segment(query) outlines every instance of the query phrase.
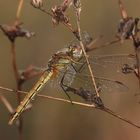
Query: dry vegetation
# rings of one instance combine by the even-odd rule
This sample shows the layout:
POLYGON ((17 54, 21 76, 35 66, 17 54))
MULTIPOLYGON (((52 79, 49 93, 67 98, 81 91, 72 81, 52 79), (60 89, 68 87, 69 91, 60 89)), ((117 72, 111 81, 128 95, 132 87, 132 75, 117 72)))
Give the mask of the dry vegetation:
MULTIPOLYGON (((62 102, 71 104, 72 101, 71 109, 78 105, 84 107, 93 108, 109 114, 119 119, 123 124, 127 123, 139 129, 140 129, 139 124, 133 122, 128 119, 123 117, 114 111, 107 107, 107 103, 105 103, 100 94, 100 89, 98 85, 95 80, 95 73, 93 73, 97 70, 92 68, 87 53, 92 52, 97 49, 102 49, 117 43, 122 45, 125 41, 129 41, 134 45, 132 45, 135 52, 134 54, 128 54, 128 58, 129 57, 136 60, 136 64, 133 65, 133 67, 125 64, 123 68, 123 73, 127 74, 130 73, 134 73, 134 76, 136 76, 139 82, 139 88, 140 86, 139 52, 140 40, 138 34, 139 30, 138 26, 139 18, 134 18, 129 16, 126 11, 121 0, 118 0, 118 4, 120 9, 121 17, 117 31, 118 31, 116 35, 113 40, 107 42, 102 45, 94 46, 95 42, 101 40, 102 36, 94 40, 91 39, 89 43, 85 44, 82 39, 81 22, 81 16, 83 8, 88 8, 83 6, 80 0, 64 0, 58 5, 56 5, 50 8, 47 8, 49 1, 37 0, 33 0, 29 1, 19 0, 18 8, 17 9, 16 16, 15 20, 12 25, 8 24, 0 24, 0 29, 8 39, 11 45, 10 47, 11 51, 11 61, 13 72, 15 78, 16 84, 16 88, 9 88, 0 84, 0 88, 1 92, 0 96, 0 100, 4 105, 7 109, 10 114, 9 119, 13 117, 13 116, 18 110, 14 109, 12 104, 4 94, 9 93, 15 97, 16 94, 17 105, 23 105, 22 98, 22 93, 28 96, 23 87, 26 82, 31 79, 38 76, 40 77, 43 74, 42 69, 38 68, 33 65, 30 65, 21 72, 18 65, 17 61, 18 61, 16 52, 17 42, 18 37, 30 39, 34 38, 34 39, 38 36, 35 33, 23 28, 24 24, 25 24, 20 17, 21 13, 24 3, 30 4, 30 7, 37 11, 42 13, 46 15, 47 17, 51 17, 51 21, 55 29, 61 24, 64 26, 67 31, 71 33, 78 42, 78 44, 82 49, 83 55, 85 62, 84 62, 88 69, 90 75, 92 86, 94 89, 94 91, 90 91, 89 89, 79 88, 67 87, 66 92, 73 92, 76 96, 80 96, 86 102, 80 102, 74 101, 68 96, 71 100, 67 100, 62 98, 58 98, 41 94, 35 95, 46 100, 46 103, 49 98, 53 102, 58 101, 62 102), (73 26, 67 13, 69 9, 73 10, 75 16, 72 18, 75 20, 75 24, 73 26)), ((20 115, 20 116, 13 125, 13 120, 8 124, 17 126, 13 129, 18 129, 19 138, 17 139, 22 140, 24 136, 24 132, 23 132, 25 128, 23 127, 24 121, 24 115, 20 115)), ((29 112, 32 107, 32 103, 28 103, 23 109, 24 112, 29 112)), ((68 58, 71 62, 75 64, 82 64, 79 60, 76 63, 74 59, 68 58)), ((115 82, 123 85, 123 83, 116 80, 115 82)), ((67 58, 66 56, 59 56, 62 58, 67 58)), ((46 28, 52 28, 51 26, 46 28)))

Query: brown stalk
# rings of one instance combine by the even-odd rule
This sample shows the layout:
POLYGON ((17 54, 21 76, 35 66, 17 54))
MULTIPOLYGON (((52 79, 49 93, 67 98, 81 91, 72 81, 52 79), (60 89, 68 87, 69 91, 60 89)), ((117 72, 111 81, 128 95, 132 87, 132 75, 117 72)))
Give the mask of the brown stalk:
MULTIPOLYGON (((11 42, 11 47, 12 61, 12 65, 15 77, 16 82, 17 90, 21 90, 21 85, 19 81, 20 81, 20 73, 19 75, 16 59, 16 54, 15 45, 15 41, 11 42)), ((15 26, 20 24, 20 16, 23 5, 24 0, 19 0, 19 2, 16 14, 16 18, 14 24, 15 26)), ((19 140, 22 140, 23 138, 23 120, 22 115, 19 120, 18 130, 19 134, 19 140)), ((21 96, 20 93, 17 92, 17 98, 18 104, 19 104, 21 100, 21 96)))
POLYGON ((138 72, 137 70, 137 75, 139 83, 139 91, 140 89, 140 61, 139 58, 140 60, 139 56, 139 52, 140 54, 139 50, 140 48, 139 47, 139 43, 137 47, 137 43, 135 39, 137 38, 139 41, 139 39, 138 35, 135 36, 131 35, 131 36, 133 40, 133 44, 136 58, 136 62, 137 68, 138 72))
MULTIPOLYGON (((36 8, 35 6, 35 8, 40 10, 46 14, 53 18, 53 14, 41 7, 42 8, 36 8)), ((73 34, 74 30, 69 24, 68 24, 64 22, 61 23, 68 28, 73 34)))
MULTIPOLYGON (((140 88, 140 70, 139 63, 140 61, 138 56, 139 54, 138 55, 139 51, 138 53, 139 45, 137 43, 136 39, 138 39, 139 41, 138 34, 134 35, 133 34, 132 32, 130 38, 132 38, 133 42, 134 46, 133 44, 135 51, 136 61, 137 65, 138 69, 137 67, 138 71, 137 76, 138 76, 139 84, 139 90, 140 88)), ((122 0, 118 0, 120 10, 121 14, 121 18, 124 19, 126 19, 130 17, 127 15, 127 11, 126 11, 122 2, 122 0)))
POLYGON ((23 5, 24 0, 19 0, 18 8, 17 9, 16 16, 15 25, 18 25, 20 23, 19 19, 20 21, 20 16, 23 5))
POLYGON ((97 97, 100 97, 97 86, 95 81, 94 74, 89 61, 86 53, 85 48, 82 41, 81 31, 80 22, 80 12, 76 9, 78 8, 75 8, 76 12, 76 17, 77 27, 79 38, 77 38, 79 42, 81 47, 86 60, 87 64, 91 77, 93 85, 94 86, 97 97))
POLYGON ((121 16, 123 19, 127 19, 128 17, 127 13, 125 9, 121 0, 118 1, 119 4, 121 16))
MULTIPOLYGON (((19 82, 20 78, 20 77, 17 66, 16 57, 15 43, 13 42, 11 43, 11 47, 12 61, 12 65, 15 77, 16 82, 17 90, 21 90, 21 86, 19 82)), ((23 125, 23 121, 22 117, 20 117, 19 122, 18 128, 19 132, 19 139, 22 140, 22 135, 23 125)), ((17 91, 17 98, 18 104, 20 104, 21 98, 20 92, 19 94, 17 91)))
POLYGON ((0 95, 0 99, 7 109, 10 114, 13 114, 14 112, 14 110, 8 100, 1 94, 0 95))
MULTIPOLYGON (((18 82, 20 78, 20 77, 17 66, 16 57, 15 43, 13 41, 11 44, 11 48, 12 60, 12 64, 13 68, 16 81, 17 86, 19 82, 18 82)), ((18 96, 18 100, 21 100, 19 98, 18 96)), ((17 87, 18 89, 18 86, 17 87)))
POLYGON ((139 49, 138 51, 139 48, 135 49, 135 51, 136 59, 137 67, 138 72, 137 70, 138 74, 137 72, 139 84, 139 90, 140 88, 140 69, 139 64, 140 66, 139 55, 138 57, 139 53, 139 49))
MULTIPOLYGON (((97 107, 93 104, 89 104, 80 102, 73 101, 72 103, 75 105, 78 105, 82 107, 85 107, 97 109, 107 113, 125 122, 139 129, 140 129, 140 126, 132 122, 126 118, 124 118, 120 115, 117 114, 108 108, 106 107, 101 108, 97 107)), ((36 94, 38 95, 36 96, 44 99, 48 99, 52 100, 59 101, 66 103, 70 103, 71 105, 71 101, 65 99, 59 98, 54 97, 40 94, 36 94)), ((14 92, 19 92, 21 94, 28 94, 28 92, 16 90, 8 88, 1 86, 0 85, 0 89, 5 91, 14 92)))

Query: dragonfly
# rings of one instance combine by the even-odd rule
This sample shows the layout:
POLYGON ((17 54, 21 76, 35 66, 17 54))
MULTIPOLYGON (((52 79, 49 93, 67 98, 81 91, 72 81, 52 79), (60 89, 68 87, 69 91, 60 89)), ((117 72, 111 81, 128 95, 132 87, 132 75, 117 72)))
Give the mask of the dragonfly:
MULTIPOLYGON (((80 46, 77 42, 73 41, 72 42, 68 44, 68 46, 64 48, 52 55, 52 56, 48 62, 48 66, 46 70, 45 69, 42 75, 39 79, 38 81, 24 98, 23 100, 17 108, 14 114, 11 118, 9 122, 10 126, 14 121, 19 118, 19 117, 37 93, 39 93, 44 86, 50 81, 54 79, 59 79, 59 81, 60 85, 65 92, 69 99, 71 100, 71 99, 66 90, 73 82, 76 78, 77 79, 79 84, 81 83, 79 82, 85 82, 85 80, 79 80, 86 78, 88 82, 91 78, 90 76, 87 72, 86 68, 85 68, 87 64, 85 62, 84 56, 82 50, 80 46), (80 76, 80 74, 81 75, 81 79, 80 76), (83 73, 85 74, 81 74, 82 73, 83 73)), ((122 89, 126 89, 126 86, 121 82, 114 80, 102 77, 95 77, 95 78, 98 83, 99 87, 101 87, 101 85, 105 85, 104 83, 106 83, 107 87, 111 87, 112 84, 113 89, 119 89, 118 88, 122 89), (116 85, 116 88, 115 87, 114 85, 116 85)), ((106 67, 104 66, 105 60, 104 62, 103 56, 95 56, 96 57, 91 58, 91 65, 92 63, 94 68, 94 66, 101 67, 106 67), (99 64, 98 62, 99 60, 99 64)), ((83 42, 85 46, 91 43, 93 41, 92 40, 86 33, 83 38, 83 42)), ((105 57, 110 57, 108 56, 104 56, 105 57)), ((88 85, 88 83, 87 84, 84 85, 88 85)), ((104 86, 105 89, 106 86, 104 86)))

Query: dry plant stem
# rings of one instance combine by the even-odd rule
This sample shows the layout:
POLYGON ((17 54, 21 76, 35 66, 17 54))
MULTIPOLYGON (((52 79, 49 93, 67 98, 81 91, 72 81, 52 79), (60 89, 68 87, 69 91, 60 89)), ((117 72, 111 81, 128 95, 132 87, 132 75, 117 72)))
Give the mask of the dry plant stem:
POLYGON ((63 22, 64 25, 73 33, 74 33, 74 29, 72 28, 73 27, 63 22))
MULTIPOLYGON (((46 11, 44 8, 39 8, 39 10, 40 10, 50 16, 50 17, 53 17, 53 15, 50 12, 46 11)), ((66 26, 71 32, 74 32, 74 29, 72 27, 64 22, 61 23, 66 26)), ((37 8, 38 9, 38 8, 37 8)))
MULTIPOLYGON (((15 44, 13 41, 11 44, 12 61, 12 64, 15 77, 17 88, 17 90, 21 90, 21 85, 19 83, 20 76, 18 70, 16 60, 16 55, 15 44)), ((22 115, 19 120, 19 124, 18 128, 19 132, 19 140, 22 140, 22 134, 23 126, 23 122, 22 115)), ((18 104, 20 104, 21 98, 20 92, 19 94, 17 91, 17 98, 18 104)))
POLYGON ((91 68, 90 63, 87 56, 86 52, 84 48, 84 46, 82 42, 83 41, 79 41, 80 43, 81 48, 82 46, 83 53, 85 57, 89 71, 91 75, 91 80, 92 78, 93 85, 95 89, 95 91, 98 97, 100 96, 98 92, 98 90, 95 80, 93 73, 93 70, 91 68))
MULTIPOLYGON (((135 38, 132 34, 131 36, 133 40, 133 46, 135 50, 134 49, 136 58, 137 71, 136 75, 138 79, 139 83, 139 90, 140 88, 140 59, 139 61, 140 58, 139 57, 140 53, 139 55, 140 51, 140 48, 136 46, 134 42, 135 42, 135 38)), ((135 37, 138 38, 138 36, 135 37)))
MULTIPOLYGON (((15 42, 10 42, 12 43, 11 47, 12 59, 12 64, 14 72, 16 82, 17 88, 17 90, 21 90, 21 84, 19 83, 20 77, 20 75, 18 71, 16 60, 16 53, 15 46, 15 42)), ((14 24, 15 25, 19 25, 20 23, 20 16, 24 1, 25 0, 19 0, 19 2, 16 14, 16 18, 14 24)), ((22 140, 23 138, 23 122, 22 115, 19 119, 18 132, 19 130, 19 140, 22 140)), ((18 104, 20 103, 21 99, 21 95, 17 92, 17 98, 18 104)))
MULTIPOLYGON (((18 82, 20 78, 17 66, 16 57, 15 43, 13 42, 12 41, 11 46, 12 60, 12 64, 13 68, 16 81, 17 86, 18 84, 18 82)), ((18 99, 19 101, 19 97, 18 95, 18 99)))
POLYGON ((40 10, 45 13, 51 17, 53 17, 53 15, 49 12, 43 8, 36 8, 35 6, 35 8, 40 10))
POLYGON ((140 125, 139 127, 137 124, 135 124, 126 118, 124 118, 121 116, 117 114, 108 108, 106 107, 102 108, 99 108, 99 110, 101 110, 117 118, 130 124, 134 126, 139 129, 140 129, 140 125))
POLYGON ((140 66, 139 55, 138 57, 139 53, 138 47, 136 50, 135 48, 136 61, 138 69, 138 76, 139 86, 139 90, 140 88, 140 67, 139 64, 140 66))
MULTIPOLYGON (((139 127, 137 124, 135 124, 129 120, 125 118, 124 118, 121 116, 117 114, 108 108, 107 107, 99 108, 97 107, 93 104, 88 104, 79 102, 73 101, 73 104, 76 105, 77 105, 90 108, 94 108, 100 110, 109 114, 127 123, 135 127, 140 129, 140 125, 139 127)), ((72 104, 71 103, 71 101, 65 99, 53 97, 52 96, 48 96, 40 94, 37 94, 37 97, 40 97, 44 99, 45 98, 49 99, 63 102, 68 103, 72 104)), ((0 86, 0 89, 5 91, 14 92, 18 92, 22 94, 28 94, 28 92, 21 91, 8 88, 0 86)))
MULTIPOLYGON (((19 80, 20 78, 17 66, 16 59, 16 54, 15 45, 13 41, 12 43, 11 49, 12 57, 12 64, 14 72, 15 78, 16 80, 17 90, 21 90, 21 85, 19 84, 19 80)), ((19 132, 19 140, 22 140, 22 134, 23 126, 23 122, 22 115, 19 119, 19 124, 18 128, 19 132)), ((19 94, 17 91, 17 98, 18 104, 20 104, 21 98, 20 92, 19 94)))
POLYGON ((19 21, 21 10, 22 9, 24 0, 19 0, 18 8, 17 11, 16 16, 15 25, 19 24, 19 21))
POLYGON ((78 38, 81 47, 86 60, 89 71, 90 72, 93 85, 94 86, 97 97, 100 97, 97 86, 95 80, 93 73, 93 71, 90 65, 90 63, 87 56, 84 45, 83 44, 81 34, 80 21, 80 19, 76 13, 76 17, 78 17, 76 19, 78 32, 79 36, 79 40, 78 38))
POLYGON ((15 113, 14 112, 14 110, 8 100, 1 94, 0 95, 0 99, 3 103, 7 109, 10 113, 11 114, 15 113))
MULTIPOLYGON (((95 49, 105 47, 109 45, 111 45, 120 41, 120 39, 115 40, 110 42, 107 42, 107 43, 98 47, 92 47, 94 48, 90 47, 92 48, 89 47, 92 46, 94 44, 94 40, 88 47, 87 45, 87 51, 91 51, 95 49)), ((73 26, 69 26, 71 25, 64 23, 66 22, 62 22, 62 24, 68 28, 73 34, 75 30, 71 27, 73 26)), ((53 15, 49 12, 43 8, 36 8, 35 6, 35 8, 40 10, 45 13, 51 17, 53 17, 53 15)))
POLYGON ((126 19, 128 16, 126 11, 121 0, 118 1, 119 4, 121 16, 123 19, 126 19))
MULTIPOLYGON (((19 90, 21 90, 21 85, 19 83, 20 77, 17 66, 16 57, 15 43, 13 41, 11 45, 12 61, 12 64, 15 77, 17 88, 19 90)), ((19 104, 21 100, 20 94, 18 93, 17 92, 18 104, 19 104)))

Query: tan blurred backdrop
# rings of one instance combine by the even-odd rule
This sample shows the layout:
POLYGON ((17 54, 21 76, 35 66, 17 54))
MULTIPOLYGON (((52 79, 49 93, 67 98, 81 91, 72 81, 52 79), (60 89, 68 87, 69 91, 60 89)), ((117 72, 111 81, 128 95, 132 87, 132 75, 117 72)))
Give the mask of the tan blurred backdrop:
MULTIPOLYGON (((32 110, 24 114, 24 132, 23 130, 24 140, 31 140, 119 140, 117 139, 124 140, 124 139, 131 140, 140 140, 140 130, 137 129, 103 112, 60 102, 37 98, 34 102, 32 110)), ((51 55, 52 54, 61 48, 73 38, 73 36, 63 25, 53 28, 50 17, 41 12, 30 5, 28 0, 26 0, 22 11, 21 18, 24 24, 24 27, 32 31, 36 32, 36 36, 29 40, 18 38, 16 44, 17 61, 19 69, 23 69, 32 64, 41 67, 47 66, 47 62, 51 55)), ((81 23, 82 29, 88 31, 93 38, 103 35, 102 43, 112 40, 115 35, 117 25, 120 18, 120 14, 117 0, 95 0, 86 1, 82 0, 82 10, 81 23)), ((122 93, 106 94, 102 97, 106 105, 115 111, 132 120, 140 125, 140 112, 139 110, 140 106, 138 103, 140 99, 139 96, 135 97, 134 95, 138 90, 138 82, 134 75, 126 76, 112 75, 111 68, 109 66, 110 75, 118 80, 121 80, 130 87, 130 91, 124 94, 122 93)), ((11 64, 10 43, 0 30, 0 85, 15 89, 15 81, 13 71, 11 64)), ((16 140, 18 139, 18 132, 16 126, 8 126, 9 114, 3 104, 0 101, 0 139, 7 140, 11 139, 16 140)), ((12 24, 15 18, 16 9, 18 4, 18 0, 0 0, 0 24, 12 24)), ((132 45, 131 42, 127 42, 122 45, 113 45, 103 49, 97 50, 92 54, 102 54, 133 53, 132 45)), ((136 17, 140 17, 140 0, 123 0, 124 3, 129 15, 136 17)), ((60 97, 67 98, 63 91, 57 87, 45 86, 47 87, 41 92, 50 95, 60 97)), ((16 96, 4 92, 7 98, 15 108, 17 105, 16 96)), ((36 79, 32 79, 24 84, 23 89, 27 91, 31 88, 36 79)), ((56 3, 62 2, 60 0, 54 1, 56 0, 50 1, 46 0, 45 2, 49 8, 56 3)), ((72 9, 67 12, 73 24, 75 18, 72 9)), ((76 99, 76 97, 72 95, 72 99, 76 99)), ((4 93, 1 90, 0 93, 4 93)))

